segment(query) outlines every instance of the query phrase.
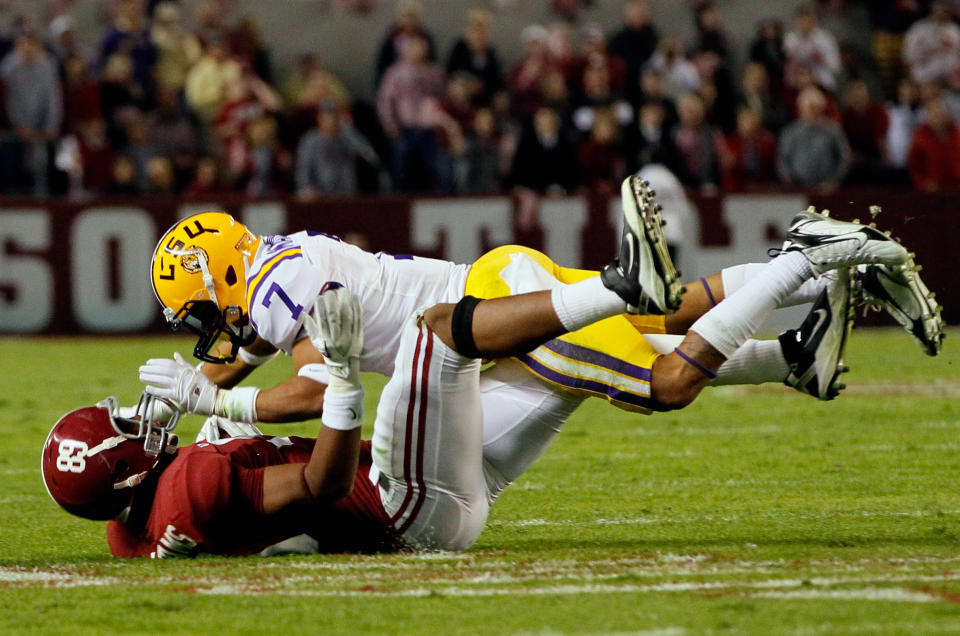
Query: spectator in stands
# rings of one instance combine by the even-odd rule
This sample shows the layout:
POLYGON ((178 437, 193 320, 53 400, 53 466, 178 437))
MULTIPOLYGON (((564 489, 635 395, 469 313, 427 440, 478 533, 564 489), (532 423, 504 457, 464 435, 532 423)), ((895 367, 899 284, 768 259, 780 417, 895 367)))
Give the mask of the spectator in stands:
POLYGON ((223 106, 216 120, 216 130, 218 137, 218 147, 222 148, 227 174, 238 175, 246 173, 251 159, 248 130, 248 126, 266 116, 275 116, 280 110, 282 105, 280 96, 248 67, 243 70, 239 80, 226 86, 223 106))
POLYGON ((131 119, 127 126, 126 136, 128 141, 123 153, 134 163, 136 177, 135 178, 137 188, 141 193, 148 190, 147 165, 151 159, 159 155, 159 150, 153 139, 152 121, 145 115, 139 115, 131 119))
POLYGON ((547 59, 551 68, 559 70, 564 76, 569 84, 576 85, 577 79, 577 73, 583 64, 582 58, 578 53, 573 41, 573 31, 571 25, 565 22, 553 22, 547 29, 546 45, 547 59))
MULTIPOLYGON (((618 93, 627 97, 627 78, 626 63, 622 58, 609 53, 605 36, 601 27, 596 24, 587 24, 583 28, 582 54, 574 76, 582 79, 584 69, 593 66, 604 66, 608 73, 610 86, 618 93)), ((639 78, 632 78, 629 83, 636 84, 639 78)), ((635 94, 636 86, 631 88, 635 94)))
POLYGON ((946 190, 955 191, 960 183, 960 130, 952 120, 942 99, 934 99, 924 105, 924 120, 917 130, 911 143, 907 164, 911 179, 916 189, 926 192, 936 192, 946 190))
POLYGON ((115 158, 115 153, 109 142, 105 121, 101 118, 92 118, 80 124, 77 135, 79 159, 83 192, 93 194, 101 194, 106 190, 115 158))
POLYGON ((282 191, 293 162, 287 150, 278 143, 276 120, 268 115, 263 115, 249 124, 246 129, 247 147, 245 169, 241 174, 237 184, 248 197, 259 198, 274 196, 282 191))
POLYGON ((77 55, 70 55, 64 60, 63 69, 64 82, 63 93, 65 131, 72 133, 78 133, 81 125, 90 120, 103 118, 101 103, 100 89, 89 73, 89 68, 86 60, 77 55))
POLYGON ((619 57, 625 61, 626 91, 628 97, 635 98, 639 89, 640 72, 658 46, 659 36, 652 22, 652 0, 629 0, 623 8, 623 26, 609 37, 607 48, 610 54, 619 57))
POLYGON ((443 69, 428 59, 429 42, 421 35, 411 35, 407 39, 402 58, 385 73, 377 98, 377 108, 381 123, 388 136, 393 140, 394 186, 400 192, 411 192, 431 190, 439 186, 440 173, 438 140, 431 121, 426 121, 425 110, 429 101, 440 102, 445 95, 445 79, 443 69))
POLYGON ((115 53, 108 58, 101 74, 100 93, 101 104, 107 125, 108 136, 115 146, 122 147, 126 142, 126 127, 130 120, 145 111, 148 105, 140 87, 133 81, 133 65, 129 56, 121 53, 115 53))
MULTIPOLYGON (((605 111, 614 117, 618 129, 631 127, 634 123, 634 110, 629 101, 622 95, 613 90, 610 84, 609 72, 606 66, 601 63, 596 65, 591 64, 584 69, 582 78, 583 96, 579 104, 574 110, 572 119, 574 127, 581 137, 595 134, 594 126, 596 114, 600 111, 605 111)), ((619 131, 615 137, 620 137, 619 131)))
POLYGON ((910 80, 904 77, 897 85, 897 101, 887 104, 888 127, 885 146, 887 163, 892 167, 901 170, 906 168, 909 149, 915 132, 920 123, 920 111, 918 99, 917 86, 910 80))
POLYGON ((421 21, 422 6, 418 0, 400 0, 397 7, 397 19, 391 26, 380 45, 375 68, 375 87, 379 88, 389 68, 403 58, 403 51, 409 40, 415 38, 426 42, 426 60, 432 62, 436 59, 434 41, 432 36, 421 21))
POLYGON ((294 84, 288 84, 287 89, 293 92, 289 93, 291 100, 287 102, 291 108, 288 119, 291 140, 298 140, 309 130, 314 127, 320 104, 333 103, 343 111, 349 111, 352 103, 351 96, 342 82, 334 74, 319 66, 314 66, 306 77, 303 85, 298 88, 299 80, 294 80, 294 84))
POLYGON ((157 108, 153 116, 153 137, 159 153, 171 159, 177 184, 181 185, 187 182, 193 173, 196 157, 200 148, 200 140, 193 122, 185 113, 179 95, 174 89, 160 85, 157 90, 157 108))
POLYGON ((568 140, 557 113, 551 109, 543 107, 536 111, 532 123, 526 126, 520 138, 510 174, 510 181, 516 187, 540 193, 560 194, 572 191, 577 186, 577 160, 575 147, 568 140))
POLYGON ((591 190, 607 195, 613 194, 625 175, 625 167, 620 146, 620 126, 613 108, 602 108, 595 111, 589 136, 580 143, 578 151, 581 185, 591 190))
POLYGON ((210 196, 219 196, 227 191, 220 178, 218 164, 213 157, 206 156, 198 159, 193 179, 187 184, 182 193, 185 198, 198 198, 210 196))
POLYGON ((718 8, 709 0, 698 5, 695 9, 695 23, 697 34, 693 49, 702 52, 712 52, 724 60, 728 57, 730 50, 730 45, 722 24, 718 8))
POLYGON ((220 112, 226 99, 228 87, 241 81, 242 73, 242 66, 232 55, 224 40, 211 34, 205 45, 205 52, 189 71, 185 80, 185 97, 187 103, 203 125, 208 128, 220 112))
POLYGON ((520 118, 529 118, 543 104, 542 83, 549 74, 563 72, 552 64, 548 54, 547 45, 548 32, 542 25, 534 24, 524 28, 521 35, 524 47, 524 55, 509 73, 509 89, 513 110, 520 118))
POLYGON ((156 53, 145 17, 145 9, 143 0, 117 0, 115 7, 115 18, 111 27, 101 42, 99 60, 99 64, 102 69, 113 54, 120 53, 129 56, 133 66, 132 78, 141 93, 148 98, 152 93, 154 66, 156 62, 156 53))
POLYGON ((779 20, 770 18, 764 20, 759 24, 757 34, 750 46, 749 53, 749 59, 764 66, 771 84, 771 91, 775 96, 779 90, 785 73, 786 61, 786 53, 784 49, 784 39, 783 26, 779 20))
POLYGON ((93 61, 93 54, 89 48, 79 41, 73 18, 66 14, 61 14, 54 18, 48 26, 49 37, 48 49, 62 68, 68 58, 72 56, 80 57, 88 64, 93 61))
POLYGON ((665 130, 670 130, 677 122, 676 104, 667 94, 663 73, 655 68, 647 67, 641 73, 641 93, 642 103, 657 102, 663 108, 665 130))
POLYGON ((153 22, 150 33, 152 42, 157 52, 155 75, 156 82, 159 88, 179 91, 183 89, 188 71, 201 58, 202 48, 199 39, 182 25, 180 5, 170 1, 165 1, 155 6, 153 22))
POLYGON ((691 59, 692 64, 697 71, 699 79, 699 87, 698 92, 704 101, 708 121, 713 125, 719 127, 724 134, 730 134, 736 127, 736 108, 737 94, 732 76, 723 59, 713 51, 703 50, 694 53, 691 59))
POLYGON ((745 107, 760 113, 762 120, 762 127, 774 133, 778 133, 787 122, 787 113, 781 102, 773 94, 766 68, 760 62, 750 62, 744 67, 740 93, 740 108, 745 107))
POLYGON ((784 184, 806 188, 815 187, 825 191, 832 191, 838 186, 847 173, 850 163, 850 151, 841 128, 833 121, 825 117, 826 99, 819 89, 808 87, 797 97, 798 120, 788 125, 781 134, 778 145, 778 175, 784 184))
POLYGON ((772 182, 776 176, 777 148, 776 137, 762 125, 762 117, 759 111, 744 106, 737 114, 737 129, 735 133, 727 137, 727 144, 732 155, 731 186, 737 189, 751 188, 772 182))
POLYGON ((173 167, 171 162, 167 157, 161 156, 154 156, 146 163, 146 186, 145 193, 152 195, 172 195, 175 191, 175 179, 173 167))
POLYGON ((829 91, 834 91, 837 85, 837 78, 841 68, 839 48, 835 36, 818 26, 817 18, 814 9, 809 6, 804 6, 795 11, 794 28, 784 36, 784 48, 787 60, 785 68, 787 83, 796 86, 795 76, 801 68, 812 72, 819 86, 829 91))
POLYGON ((910 70, 912 79, 919 83, 948 81, 960 63, 960 28, 953 21, 953 9, 950 3, 943 0, 935 0, 932 5, 929 17, 917 22, 910 27, 906 34, 904 46, 904 58, 910 70))
POLYGON ((230 30, 227 35, 228 45, 235 58, 252 70, 254 74, 267 84, 273 84, 273 76, 269 49, 262 35, 259 23, 254 17, 247 15, 241 18, 234 29, 230 30))
POLYGON ((474 8, 467 13, 467 22, 464 33, 455 43, 448 59, 446 70, 451 77, 460 72, 468 73, 480 81, 480 89, 477 95, 477 103, 484 105, 489 104, 494 94, 503 88, 504 82, 500 61, 491 41, 490 32, 493 18, 492 13, 487 9, 474 8))
POLYGON ((464 194, 489 194, 498 192, 503 171, 500 152, 501 141, 496 128, 496 119, 491 109, 485 107, 477 110, 474 115, 472 125, 468 130, 465 141, 465 148, 460 160, 460 174, 458 190, 464 194))
POLYGON ((724 138, 719 129, 712 126, 706 121, 703 100, 697 93, 687 93, 678 100, 678 112, 679 122, 672 132, 672 144, 676 151, 675 163, 677 176, 686 185, 700 189, 703 194, 711 195, 717 193, 721 186, 725 184, 726 174, 731 165, 731 157, 724 138))
POLYGON ((446 96, 443 105, 443 109, 456 120, 462 130, 471 127, 474 114, 477 108, 477 97, 482 89, 481 82, 471 74, 464 72, 460 72, 447 78, 446 96))
POLYGON ((696 92, 700 86, 699 75, 695 67, 686 57, 677 38, 667 37, 662 40, 657 50, 650 58, 648 65, 662 74, 665 82, 665 92, 667 96, 676 101, 682 95, 692 92, 696 92))
POLYGON ((125 155, 119 155, 115 157, 111 171, 110 180, 105 189, 105 194, 113 196, 134 196, 140 194, 140 190, 137 185, 137 178, 136 167, 131 158, 125 155))
POLYGON ((556 111, 563 121, 567 121, 571 114, 572 105, 570 91, 565 78, 559 70, 550 70, 541 79, 539 87, 539 104, 550 107, 556 111))
POLYGON ((645 102, 641 105, 638 116, 638 126, 634 140, 628 140, 633 142, 633 149, 628 157, 627 168, 630 172, 635 172, 649 164, 665 164, 670 165, 674 164, 672 146, 670 140, 670 132, 672 125, 667 122, 664 108, 662 102, 653 100, 645 102))
POLYGON ((3 145, 2 160, 7 192, 26 193, 43 196, 49 192, 49 143, 56 139, 62 124, 63 108, 59 78, 55 61, 43 48, 41 40, 32 31, 26 31, 17 36, 14 48, 0 63, 0 75, 4 88, 4 110, 12 132, 3 145))
POLYGON ((908 28, 922 16, 921 0, 874 0, 863 4, 869 14, 872 30, 871 52, 881 79, 884 97, 896 96, 897 79, 903 75, 903 53, 904 35, 908 28))
POLYGON ((298 145, 295 164, 295 184, 297 197, 309 199, 321 194, 335 194, 348 195, 357 193, 357 160, 363 160, 376 166, 379 162, 376 154, 368 141, 353 128, 337 106, 331 102, 325 102, 319 109, 316 121, 316 127, 305 134, 298 145))
POLYGON ((868 84, 862 80, 855 80, 848 83, 844 90, 844 107, 842 111, 842 125, 851 150, 851 166, 849 178, 850 182, 868 183, 883 179, 886 150, 885 145, 889 120, 885 109, 882 104, 871 99, 868 84))
POLYGON ((229 3, 219 2, 215 0, 201 0, 195 4, 193 20, 193 31, 204 47, 211 41, 225 39, 228 30, 227 22, 230 17, 229 12, 229 3))

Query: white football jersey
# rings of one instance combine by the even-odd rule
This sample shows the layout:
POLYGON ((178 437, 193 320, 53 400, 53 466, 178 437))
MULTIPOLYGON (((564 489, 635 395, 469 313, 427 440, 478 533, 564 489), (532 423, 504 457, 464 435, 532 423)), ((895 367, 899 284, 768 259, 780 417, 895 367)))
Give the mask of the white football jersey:
POLYGON ((364 314, 364 342, 360 362, 361 369, 391 375, 403 325, 417 309, 443 302, 456 302, 463 296, 469 267, 441 260, 409 256, 398 256, 382 253, 373 254, 328 235, 307 231, 284 236, 264 236, 247 274, 247 301, 252 325, 260 337, 289 354, 295 343, 306 336, 303 326, 304 312, 308 312, 325 282, 340 283, 360 298, 364 314))

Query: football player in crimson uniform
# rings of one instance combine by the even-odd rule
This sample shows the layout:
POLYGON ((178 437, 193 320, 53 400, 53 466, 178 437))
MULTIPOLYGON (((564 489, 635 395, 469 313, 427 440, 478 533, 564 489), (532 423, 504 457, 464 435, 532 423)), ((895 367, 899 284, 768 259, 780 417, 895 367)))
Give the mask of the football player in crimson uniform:
MULTIPOLYGON (((304 317, 323 280, 339 280, 360 297, 367 334, 360 356, 361 370, 392 374, 403 322, 419 307, 457 300, 465 295, 488 298, 546 289, 592 278, 603 279, 618 266, 614 263, 602 274, 559 267, 539 252, 518 246, 499 247, 469 266, 431 259, 372 254, 317 232, 258 237, 224 213, 202 213, 179 222, 160 239, 152 264, 153 285, 171 327, 190 330, 199 336, 194 354, 205 361, 189 380, 169 370, 170 361, 150 360, 141 369, 141 379, 165 388, 166 394, 191 412, 217 415, 244 422, 298 421, 320 416, 327 374, 322 355, 311 346, 303 328, 304 317), (292 355, 298 375, 270 389, 235 385, 279 350, 292 355)), ((665 251, 658 209, 648 186, 632 176, 623 182, 623 216, 644 227, 644 241, 633 246, 658 263, 661 281, 647 280, 651 295, 619 294, 625 311, 486 369, 481 378, 487 460, 496 463, 505 485, 516 478, 517 457, 501 457, 502 448, 524 448, 526 466, 541 453, 568 417, 587 396, 599 396, 622 408, 642 412, 682 407, 688 398, 669 358, 685 332, 712 306, 761 277, 765 264, 741 265, 691 284, 680 305, 678 277, 665 251), (512 438, 527 437, 526 445, 514 444, 512 438)), ((852 298, 845 276, 811 278, 777 306, 814 302, 810 324, 772 341, 749 341, 719 373, 713 384, 783 382, 826 400, 837 395, 852 298), (813 328, 826 315, 827 338, 813 328)), ((877 281, 876 303, 905 309, 897 314, 935 354, 943 331, 938 310, 915 273, 912 260, 897 265, 867 264, 865 280, 877 281)), ((827 233, 863 234, 872 231, 807 213, 798 217, 795 244, 809 242, 811 222, 827 233)), ((185 375, 192 372, 186 364, 178 365, 185 375)))
MULTIPOLYGON (((402 326, 391 378, 383 389, 368 449, 360 440, 364 391, 359 380, 366 313, 360 298, 338 283, 325 282, 302 320, 312 346, 323 356, 328 373, 320 432, 313 442, 281 438, 260 438, 193 445, 167 463, 167 442, 146 423, 147 432, 131 440, 127 423, 105 408, 70 413, 55 426, 43 448, 43 477, 53 498, 70 512, 97 518, 116 516, 108 533, 115 555, 187 556, 198 552, 245 555, 304 531, 318 540, 318 550, 467 549, 480 534, 492 502, 503 485, 495 463, 487 459, 479 359, 521 355, 559 336, 623 313, 629 305, 671 311, 671 273, 664 244, 656 245, 660 224, 636 208, 627 211, 619 256, 602 274, 546 291, 482 300, 471 296, 411 312, 402 326), (143 453, 154 458, 132 461, 125 453, 143 437, 143 453), (93 419, 99 428, 81 427, 84 418, 93 419)), ((678 404, 692 401, 775 307, 812 277, 840 268, 839 281, 849 281, 843 270, 859 264, 903 265, 910 257, 899 244, 874 230, 813 215, 800 216, 791 229, 791 243, 743 290, 701 317, 672 353, 660 358, 661 367, 674 378, 672 398, 678 404)), ((178 361, 157 361, 147 369, 148 395, 175 399, 178 406, 220 399, 213 384, 196 381, 202 374, 178 361)), ((829 305, 815 311, 806 337, 846 339, 849 313, 840 317, 841 332, 830 330, 829 305)), ((155 408, 143 406, 140 414, 151 421, 155 408)), ((504 454, 522 458, 522 449, 507 449, 504 454)), ((514 438, 512 443, 523 447, 526 438, 514 438)))

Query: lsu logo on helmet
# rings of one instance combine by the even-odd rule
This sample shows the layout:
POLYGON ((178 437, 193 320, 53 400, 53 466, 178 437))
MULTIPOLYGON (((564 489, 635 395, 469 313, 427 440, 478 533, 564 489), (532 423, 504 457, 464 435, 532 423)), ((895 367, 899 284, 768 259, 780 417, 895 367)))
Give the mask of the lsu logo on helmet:
POLYGON ((199 336, 193 355, 206 362, 221 363, 234 361, 239 347, 251 343, 255 336, 248 324, 246 301, 246 267, 253 257, 259 244, 259 238, 228 214, 220 212, 205 212, 190 216, 171 227, 161 238, 154 252, 151 270, 153 289, 164 310, 164 315, 173 330, 183 328, 199 336), (221 351, 218 346, 222 341, 230 344, 230 352, 221 351))

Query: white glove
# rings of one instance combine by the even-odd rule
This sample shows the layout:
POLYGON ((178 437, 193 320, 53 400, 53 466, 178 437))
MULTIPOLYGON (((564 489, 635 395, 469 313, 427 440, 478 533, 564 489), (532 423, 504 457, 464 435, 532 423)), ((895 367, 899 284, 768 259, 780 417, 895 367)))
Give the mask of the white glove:
MULTIPOLYGON (((173 409, 164 402, 155 399, 152 403, 152 408, 151 421, 157 424, 163 425, 170 421, 174 413, 173 409)), ((127 407, 119 407, 118 412, 121 417, 128 419, 133 419, 140 415, 137 405, 127 407)))
POLYGON ((319 295, 310 314, 306 317, 304 325, 313 345, 325 358, 325 364, 330 374, 330 383, 328 389, 335 392, 353 391, 360 387, 359 372, 359 358, 363 344, 363 314, 359 299, 343 287, 329 288, 319 295))
POLYGON ((178 353, 174 353, 174 359, 151 359, 139 368, 139 379, 147 385, 146 390, 150 394, 168 399, 178 404, 183 411, 207 415, 213 414, 218 389, 214 383, 197 369, 186 362, 178 353))
POLYGON ((247 438, 260 436, 264 434, 255 426, 251 424, 235 421, 215 415, 211 415, 204 423, 196 439, 196 443, 203 442, 214 442, 222 439, 235 438, 247 438))

